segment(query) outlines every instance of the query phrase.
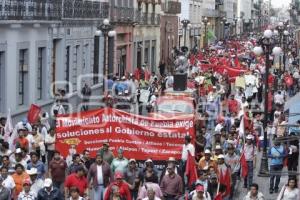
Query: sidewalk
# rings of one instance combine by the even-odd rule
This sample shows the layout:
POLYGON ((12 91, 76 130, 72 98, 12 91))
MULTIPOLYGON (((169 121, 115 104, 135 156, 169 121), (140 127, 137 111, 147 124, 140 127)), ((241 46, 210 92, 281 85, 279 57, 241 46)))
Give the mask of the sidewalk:
MULTIPOLYGON (((265 200, 276 200, 279 193, 269 194, 269 177, 258 177, 257 175, 259 171, 261 158, 262 154, 261 152, 258 152, 257 159, 257 164, 254 173, 254 178, 253 182, 258 184, 259 186, 259 191, 262 192, 265 198, 265 200)), ((243 200, 247 193, 248 192, 247 189, 243 188, 243 179, 237 182, 236 192, 234 198, 234 199, 239 200, 243 200)), ((286 184, 288 180, 288 176, 282 176, 280 182, 279 187, 279 191, 280 193, 280 191, 284 184, 286 184)), ((284 168, 284 172, 285 171, 288 169, 284 168)))

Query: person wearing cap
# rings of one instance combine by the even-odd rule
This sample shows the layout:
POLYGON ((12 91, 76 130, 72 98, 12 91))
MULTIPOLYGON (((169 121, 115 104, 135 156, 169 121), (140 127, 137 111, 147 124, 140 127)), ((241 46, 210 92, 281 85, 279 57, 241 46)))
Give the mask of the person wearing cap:
POLYGON ((118 187, 119 189, 119 194, 121 199, 132 200, 132 199, 129 186, 124 180, 124 176, 123 176, 122 172, 117 171, 114 176, 114 182, 113 182, 108 186, 106 191, 104 195, 104 200, 110 200, 110 197, 113 193, 113 189, 114 187, 118 187))
POLYGON ((106 142, 102 144, 104 145, 98 150, 98 153, 102 155, 104 161, 106 161, 110 166, 114 158, 114 154, 113 153, 109 148, 109 144, 110 143, 106 142))
POLYGON ((219 182, 222 184, 226 185, 226 197, 228 197, 230 195, 231 191, 231 171, 230 166, 226 163, 225 162, 225 156, 223 154, 219 154, 221 155, 218 155, 218 169, 217 173, 219 182))
POLYGON ((31 189, 31 183, 30 179, 25 179, 23 182, 23 190, 18 196, 18 200, 35 200, 37 196, 37 194, 33 191, 31 189))
POLYGON ((48 169, 48 176, 52 179, 54 187, 58 188, 62 193, 64 189, 63 184, 65 180, 66 176, 67 163, 66 162, 61 156, 59 151, 55 150, 57 151, 54 151, 54 156, 52 160, 50 161, 48 169))
POLYGON ((63 195, 59 189, 55 187, 53 187, 53 183, 51 179, 47 178, 46 178, 42 185, 41 184, 42 188, 39 191, 37 195, 37 199, 35 200, 46 200, 44 199, 51 200, 63 200, 63 195))
POLYGON ((37 173, 38 177, 36 178, 41 178, 41 179, 43 178, 45 173, 46 173, 45 166, 45 165, 40 159, 39 161, 39 156, 37 152, 31 152, 30 155, 31 159, 27 166, 27 170, 29 170, 33 168, 36 168, 37 169, 37 173))
POLYGON ((174 165, 170 165, 167 167, 168 173, 168 175, 165 175, 161 181, 160 186, 162 192, 165 200, 170 200, 179 199, 183 193, 184 187, 184 185, 182 179, 179 175, 175 174, 175 167, 174 165))
POLYGON ((96 200, 103 200, 104 192, 106 187, 109 185, 113 178, 110 166, 107 162, 104 161, 102 156, 103 155, 98 152, 96 156, 95 162, 93 163, 89 169, 87 177, 90 187, 93 191, 93 199, 96 200))
POLYGON ((236 156, 234 145, 233 144, 229 144, 227 150, 227 154, 225 156, 225 163, 226 163, 230 166, 231 170, 231 181, 232 179, 230 198, 232 199, 233 197, 235 185, 237 180, 240 169, 240 158, 237 154, 236 156))
MULTIPOLYGON (((43 188, 39 190, 36 200, 64 200, 63 195, 58 188, 54 187, 53 188, 53 183, 51 179, 47 178, 44 180, 43 187, 43 188)), ((77 185, 78 189, 80 186, 81 185, 77 185)))
POLYGON ((11 190, 4 185, 3 182, 5 180, 2 176, 1 174, 0 177, 0 199, 3 200, 1 199, 5 200, 9 200, 11 195, 11 190))
POLYGON ((89 193, 88 192, 88 182, 86 177, 85 176, 86 171, 85 171, 84 167, 80 166, 81 167, 76 168, 76 172, 71 174, 68 176, 67 177, 65 182, 64 183, 65 193, 64 193, 66 198, 68 198, 70 194, 69 193, 69 189, 72 187, 78 187, 78 188, 80 192, 80 196, 87 197, 89 193))
POLYGON ((279 192, 279 187, 281 175, 280 175, 282 171, 283 167, 284 159, 287 155, 287 153, 284 146, 279 142, 277 142, 275 141, 273 146, 268 150, 268 156, 271 160, 270 167, 270 191, 269 191, 271 195, 275 190, 275 194, 279 192), (275 186, 274 183, 274 179, 275 181, 275 186))
POLYGON ((216 144, 214 151, 214 153, 212 157, 216 162, 218 160, 218 156, 221 154, 223 154, 223 150, 220 144, 216 144))
POLYGON ((15 168, 15 172, 12 176, 12 177, 14 181, 16 186, 15 188, 14 199, 16 199, 20 193, 21 191, 22 193, 23 188, 23 184, 24 180, 29 179, 30 179, 29 175, 24 171, 24 166, 20 164, 16 164, 15 168))
POLYGON ((158 183, 158 172, 154 165, 153 161, 151 159, 147 159, 145 162, 144 175, 144 177, 147 177, 152 180, 153 183, 158 183))
POLYGON ((113 160, 111 164, 111 168, 113 173, 115 173, 117 171, 124 173, 128 165, 128 159, 127 159, 123 156, 124 150, 121 148, 119 148, 118 151, 118 156, 115 158, 113 160))
POLYGON ((215 172, 217 172, 217 165, 216 161, 212 158, 211 151, 208 149, 207 148, 204 152, 204 156, 199 160, 199 162, 198 166, 200 170, 203 170, 207 165, 208 167, 211 166, 214 168, 215 172))
POLYGON ((11 161, 14 166, 17 164, 20 164, 24 166, 24 168, 27 168, 27 163, 30 159, 30 156, 25 153, 23 149, 19 148, 18 147, 15 151, 14 156, 11 157, 11 161))
POLYGON ((242 152, 244 152, 246 163, 247 161, 248 173, 244 180, 244 188, 246 188, 250 189, 250 185, 251 186, 253 181, 253 177, 254 169, 256 165, 256 162, 257 148, 254 142, 254 138, 253 135, 249 134, 246 137, 246 144, 245 142, 243 149, 242 147, 242 152))
POLYGON ((211 200, 210 194, 206 191, 205 190, 204 186, 199 184, 199 185, 196 186, 195 190, 191 196, 191 200, 211 200))
POLYGON ((167 164, 164 168, 161 174, 160 179, 161 181, 163 177, 163 176, 168 175, 168 172, 167 167, 170 165, 174 165, 175 167, 175 173, 182 177, 184 182, 184 171, 182 171, 180 167, 177 165, 176 164, 176 159, 173 157, 169 157, 168 161, 167 159, 167 164))
POLYGON ((39 190, 43 188, 43 180, 40 178, 38 178, 38 170, 35 168, 31 168, 30 170, 26 170, 27 174, 30 176, 31 184, 31 190, 37 195, 35 196, 36 198, 38 193, 39 191, 39 190))
POLYGON ((124 173, 124 177, 125 181, 129 184, 130 189, 132 198, 136 199, 138 195, 138 191, 143 180, 144 179, 142 170, 139 169, 137 165, 137 163, 135 159, 130 159, 129 162, 128 167, 125 171, 124 173))

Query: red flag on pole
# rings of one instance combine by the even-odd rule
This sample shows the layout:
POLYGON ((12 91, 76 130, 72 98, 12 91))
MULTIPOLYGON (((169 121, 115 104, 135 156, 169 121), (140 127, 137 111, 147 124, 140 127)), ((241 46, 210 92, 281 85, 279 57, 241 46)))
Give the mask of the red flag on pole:
POLYGON ((37 121, 39 117, 40 111, 41 113, 41 108, 38 106, 34 104, 31 104, 30 108, 28 112, 27 118, 29 123, 32 123, 30 124, 37 122, 37 121))
POLYGON ((186 193, 185 196, 185 200, 188 200, 188 193, 186 193))
POLYGON ((222 195, 222 193, 218 193, 214 199, 215 200, 223 200, 222 195))
POLYGON ((248 167, 245 157, 245 153, 243 152, 240 159, 241 167, 241 174, 244 179, 247 175, 248 173, 248 167))
POLYGON ((194 158, 188 150, 188 160, 187 158, 185 173, 188 178, 188 186, 190 186, 198 179, 197 174, 197 170, 195 160, 194 158))
POLYGON ((235 57, 234 64, 235 62, 235 67, 239 69, 241 68, 241 67, 237 54, 235 57))
POLYGON ((222 184, 226 186, 226 195, 229 195, 231 191, 231 170, 228 168, 227 167, 225 174, 222 173, 222 169, 220 172, 220 175, 219 180, 220 184, 222 184))

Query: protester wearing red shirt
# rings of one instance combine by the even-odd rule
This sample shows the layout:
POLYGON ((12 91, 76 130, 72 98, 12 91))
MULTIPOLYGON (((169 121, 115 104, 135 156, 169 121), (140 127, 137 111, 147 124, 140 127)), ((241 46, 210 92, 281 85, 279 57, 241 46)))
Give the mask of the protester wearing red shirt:
POLYGON ((117 186, 119 189, 120 197, 125 199, 128 200, 132 200, 130 191, 129 187, 127 183, 123 181, 123 174, 120 172, 116 172, 114 177, 115 181, 109 185, 106 191, 104 196, 104 200, 109 200, 112 192, 112 187, 117 186))
POLYGON ((15 139, 14 143, 16 146, 16 148, 19 148, 24 149, 28 151, 29 149, 29 142, 27 138, 26 140, 25 134, 24 132, 28 130, 25 128, 20 128, 18 131, 18 138, 15 139))
POLYGON ((238 101, 234 99, 234 95, 231 95, 231 99, 228 100, 228 109, 230 113, 238 113, 239 109, 239 105, 238 101))
POLYGON ((74 173, 70 175, 66 178, 65 185, 65 195, 67 199, 69 195, 69 189, 73 187, 75 187, 79 189, 80 196, 86 197, 87 195, 88 197, 88 182, 85 176, 85 171, 83 167, 79 167, 76 169, 76 173, 74 173))

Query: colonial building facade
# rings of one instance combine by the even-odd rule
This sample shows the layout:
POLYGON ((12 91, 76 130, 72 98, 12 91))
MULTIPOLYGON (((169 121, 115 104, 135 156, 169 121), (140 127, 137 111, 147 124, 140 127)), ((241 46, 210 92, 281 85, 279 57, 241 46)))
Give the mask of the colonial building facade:
POLYGON ((92 86, 94 83, 91 77, 85 78, 81 81, 78 77, 86 74, 98 74, 102 72, 101 64, 94 65, 95 56, 100 62, 103 57, 103 39, 95 40, 95 33, 98 27, 104 18, 108 18, 109 14, 109 6, 108 2, 99 1, 65 0, 45 1, 35 0, 28 1, 10 0, 0 0, 0 89, 0 113, 6 113, 9 107, 14 119, 19 120, 24 117, 31 103, 35 103, 47 110, 52 105, 54 94, 60 89, 64 89, 70 98, 70 103, 75 105, 79 101, 76 97, 84 82, 92 86), (97 52, 94 46, 98 46, 97 52), (96 40, 99 44, 95 45, 96 40))

